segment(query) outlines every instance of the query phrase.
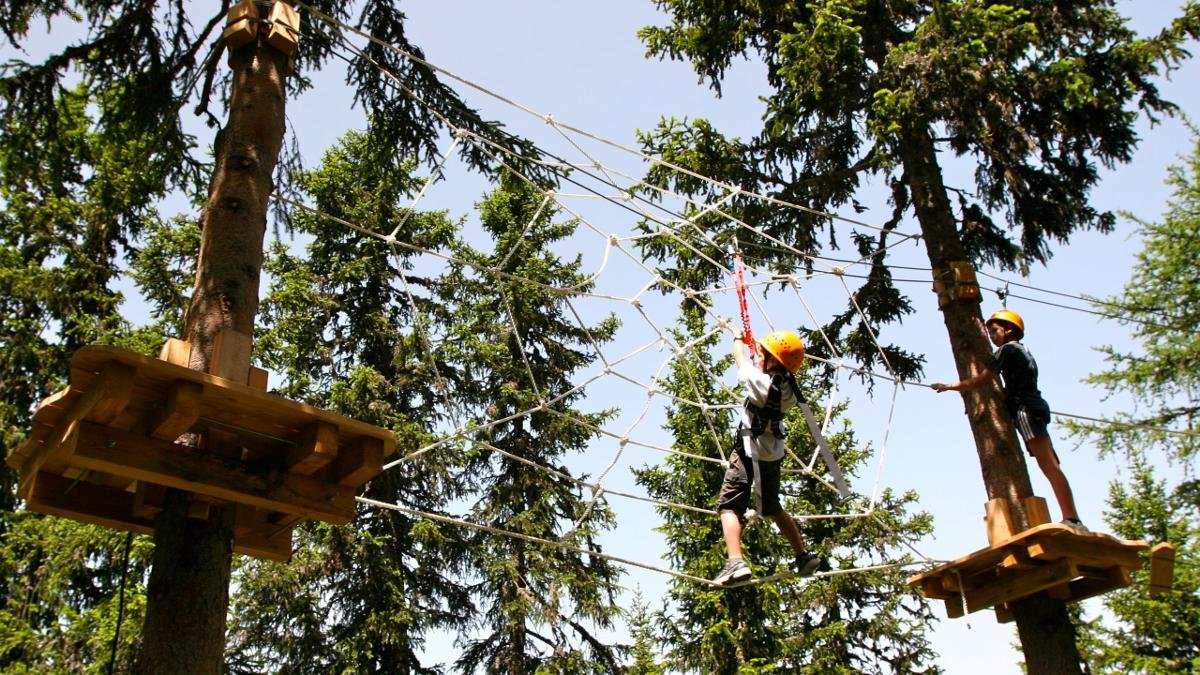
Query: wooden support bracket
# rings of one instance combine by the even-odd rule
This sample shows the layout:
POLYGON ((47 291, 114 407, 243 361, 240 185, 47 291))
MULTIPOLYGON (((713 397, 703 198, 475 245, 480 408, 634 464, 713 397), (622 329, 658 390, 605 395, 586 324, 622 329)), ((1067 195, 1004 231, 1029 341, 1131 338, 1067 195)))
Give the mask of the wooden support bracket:
POLYGON ((300 17, 297 11, 289 4, 281 0, 276 0, 272 6, 268 19, 270 26, 267 38, 267 43, 284 54, 291 56, 297 47, 300 29, 300 17))
POLYGON ((124 364, 110 361, 86 386, 84 391, 58 420, 50 433, 21 465, 22 486, 19 491, 21 498, 28 498, 28 488, 25 484, 26 480, 35 481, 37 473, 43 469, 61 475, 67 468, 78 438, 79 426, 86 419, 106 424, 114 420, 124 409, 131 397, 133 386, 133 369, 124 364))
POLYGON ((203 393, 203 386, 197 382, 177 381, 171 386, 161 408, 157 408, 148 414, 147 426, 151 437, 162 440, 173 441, 190 429, 199 417, 200 403, 203 393))
POLYGON ((1150 585, 1149 592, 1151 596, 1172 590, 1173 586, 1173 572, 1176 554, 1176 547, 1172 544, 1165 542, 1156 545, 1151 549, 1150 572, 1150 585))
POLYGON ((975 272, 969 263, 965 261, 954 261, 948 263, 946 267, 933 269, 933 276, 934 280, 933 289, 938 297, 939 309, 957 300, 967 300, 980 301, 982 296, 975 272))
POLYGON ((327 465, 337 457, 338 453, 337 427, 327 422, 318 421, 310 424, 302 432, 299 442, 291 449, 286 464, 291 472, 306 475, 312 475, 327 465))
POLYGON ((229 50, 232 51, 252 42, 256 37, 258 32, 259 12, 257 7, 253 0, 241 0, 231 8, 227 14, 226 27, 223 32, 223 37, 229 50))
POLYGON ((75 463, 83 467, 211 496, 220 500, 237 502, 339 524, 346 524, 352 519, 354 491, 346 486, 326 484, 319 480, 295 474, 260 476, 248 473, 209 453, 189 452, 182 446, 143 437, 116 429, 90 425, 81 436, 75 452, 75 463))
POLYGON ((386 453, 383 442, 378 438, 362 436, 357 443, 341 452, 331 466, 330 481, 340 485, 349 487, 361 485, 380 473, 382 466, 382 460, 386 453))
POLYGON ((1059 560, 1020 575, 1012 575, 964 592, 968 613, 993 606, 998 603, 1028 596, 1039 591, 1071 580, 1079 575, 1078 569, 1071 560, 1059 560))

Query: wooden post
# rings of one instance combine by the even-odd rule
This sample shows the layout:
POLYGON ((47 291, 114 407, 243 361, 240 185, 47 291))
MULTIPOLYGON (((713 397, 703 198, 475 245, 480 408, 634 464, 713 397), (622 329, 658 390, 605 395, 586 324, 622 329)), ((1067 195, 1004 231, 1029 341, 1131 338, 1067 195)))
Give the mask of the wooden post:
POLYGON ((1042 497, 1032 496, 1023 499, 1023 504, 1028 528, 1050 523, 1050 515, 1046 500, 1042 497))
POLYGON ((987 535, 990 546, 1012 537, 1014 531, 1011 514, 1006 500, 998 498, 987 501, 985 505, 985 518, 987 529, 987 535))
POLYGON ((1151 596, 1170 591, 1173 586, 1173 573, 1176 551, 1174 544, 1164 542, 1154 546, 1151 551, 1150 572, 1150 585, 1149 592, 1151 596))

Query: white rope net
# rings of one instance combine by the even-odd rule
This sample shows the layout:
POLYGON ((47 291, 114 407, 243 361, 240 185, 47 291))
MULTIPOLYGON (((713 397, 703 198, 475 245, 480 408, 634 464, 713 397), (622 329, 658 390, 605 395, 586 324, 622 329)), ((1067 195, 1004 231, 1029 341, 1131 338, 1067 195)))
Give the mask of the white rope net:
MULTIPOLYGON (((658 159, 555 120, 421 60, 438 73, 538 121, 549 132, 536 142, 551 158, 540 165, 568 177, 562 190, 541 190, 541 204, 526 229, 545 214, 578 223, 575 234, 561 242, 563 257, 581 256, 587 282, 571 287, 552 287, 530 279, 520 279, 559 299, 584 333, 596 320, 614 313, 623 322, 614 339, 588 345, 597 360, 576 375, 571 389, 550 395, 526 362, 524 388, 536 394, 537 405, 497 419, 476 419, 457 409, 445 390, 439 393, 454 423, 435 442, 405 452, 383 467, 388 472, 449 444, 469 442, 531 467, 574 482, 594 500, 615 498, 646 507, 676 509, 717 517, 708 505, 672 503, 650 498, 633 481, 632 469, 657 463, 668 454, 703 463, 720 472, 731 450, 730 405, 665 391, 661 386, 673 363, 712 336, 727 351, 730 326, 741 325, 728 259, 716 259, 704 251, 722 250, 713 237, 731 232, 763 241, 796 257, 796 273, 782 275, 748 265, 745 274, 756 333, 802 326, 815 329, 852 305, 874 341, 875 337, 845 277, 869 273, 870 259, 835 260, 811 256, 722 211, 732 197, 754 198, 864 230, 880 230, 875 225, 744 192, 678 167, 669 168, 710 184, 722 197, 710 203, 698 203, 684 195, 654 188, 638 179, 658 159), (586 428, 594 439, 577 461, 589 463, 575 474, 595 476, 585 482, 479 440, 481 431, 536 413, 559 415, 586 428), (681 288, 659 274, 636 248, 654 237, 686 249, 700 261, 721 271, 722 284, 698 291, 681 288), (702 416, 722 457, 701 456, 676 449, 663 427, 668 407, 694 407, 702 416), (708 296, 705 334, 684 344, 675 340, 681 301, 699 294, 708 296), (555 404, 579 393, 590 410, 617 408, 619 412, 602 426, 563 412, 555 404), (651 233, 637 229, 638 223, 652 223, 651 233), (654 201, 637 196, 653 189, 654 201)), ((871 407, 877 433, 864 435, 856 424, 856 434, 873 451, 874 483, 836 513, 792 514, 798 520, 871 517, 878 503, 897 392, 907 384, 892 374, 883 348, 874 343, 886 372, 867 372, 845 359, 829 336, 820 335, 835 371, 826 401, 814 401, 823 434, 835 420, 835 409, 853 403, 850 373, 874 378, 890 387, 890 396, 877 394, 871 407)), ((654 523, 644 518, 620 518, 614 541, 641 542, 633 546, 609 546, 643 553, 638 556, 582 551, 563 538, 550 540, 362 497, 362 504, 463 527, 596 555, 625 565, 710 585, 711 581, 670 569, 646 557, 654 523)), ((403 213, 448 207, 462 210, 460 185, 451 194, 449 182, 476 180, 455 159, 466 145, 522 176, 508 151, 442 117, 451 132, 432 175, 403 213)), ((428 271, 453 263, 471 266, 476 273, 502 279, 512 276, 498 267, 482 268, 438 250, 423 249, 397 238, 404 222, 382 232, 324 213, 301 201, 279 196, 290 207, 324 218, 377 242, 381 251, 428 271)), ((322 32, 361 59, 365 41, 401 51, 298 2, 315 18, 310 30, 322 32)), ((808 457, 790 456, 786 463, 836 491, 823 473, 815 446, 808 457)), ((500 292, 496 299, 519 340, 527 329, 511 318, 510 299, 500 292)), ((428 365, 435 370, 440 339, 435 329, 426 337, 428 365)), ((913 242, 917 236, 890 232, 891 246, 913 242)), ((713 382, 732 383, 731 373, 704 372, 713 382)), ((412 300, 409 279, 401 272, 395 283, 412 300)), ((881 567, 874 565, 823 573, 835 575, 881 567)), ((426 317, 417 315, 416 325, 433 325, 426 317)), ((420 93, 406 90, 405 94, 420 104, 420 93)), ((919 564, 931 562, 915 551, 919 564)), ((401 81, 383 70, 403 90, 401 81)))

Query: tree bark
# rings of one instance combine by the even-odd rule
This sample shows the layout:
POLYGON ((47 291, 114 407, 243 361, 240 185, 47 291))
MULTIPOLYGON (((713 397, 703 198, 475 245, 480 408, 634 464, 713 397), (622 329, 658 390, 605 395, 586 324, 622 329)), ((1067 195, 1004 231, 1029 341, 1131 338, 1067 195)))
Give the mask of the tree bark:
MULTIPOLYGON (((202 235, 194 292, 185 320, 184 337, 192 346, 190 368, 209 373, 215 337, 225 328, 251 335, 257 309, 268 201, 284 133, 286 56, 259 39, 232 52, 229 61, 234 76, 229 120, 215 144, 216 163, 207 202, 201 215, 202 235)), ((170 489, 156 524, 156 545, 148 590, 147 609, 137 670, 142 673, 222 673, 233 542, 233 505, 216 505, 207 520, 188 518, 188 494, 170 489)), ((203 452, 236 451, 231 438, 206 437, 203 452)), ((245 383, 251 364, 247 353, 245 361, 222 375, 245 383)))
MULTIPOLYGON (((998 382, 991 382, 988 386, 962 394, 976 446, 988 499, 1003 498, 1007 502, 1016 530, 1027 529, 1028 523, 1022 501, 1033 493, 1023 454, 1011 420, 1003 407, 1003 396, 998 382)), ((957 229, 936 156, 935 146, 927 130, 912 131, 903 139, 901 151, 906 180, 926 245, 927 254, 935 275, 952 262, 967 260, 957 229)), ((1012 604, 1028 672, 1032 674, 1082 673, 1074 631, 1064 602, 1039 595, 1012 604)), ((979 373, 990 364, 992 350, 986 334, 978 299, 956 299, 942 305, 943 317, 960 380, 979 373)))

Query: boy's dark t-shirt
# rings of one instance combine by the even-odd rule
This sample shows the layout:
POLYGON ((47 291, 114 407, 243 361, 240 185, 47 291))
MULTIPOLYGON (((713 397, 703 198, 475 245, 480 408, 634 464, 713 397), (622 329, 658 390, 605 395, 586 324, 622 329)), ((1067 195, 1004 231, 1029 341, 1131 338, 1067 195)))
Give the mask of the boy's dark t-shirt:
POLYGON ((994 367, 1001 375, 1007 408, 1014 415, 1020 407, 1027 407, 1048 411, 1048 406, 1038 388, 1038 371, 1036 361, 1026 347, 1019 342, 1013 341, 1002 345, 994 354, 994 367))

